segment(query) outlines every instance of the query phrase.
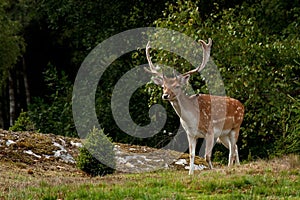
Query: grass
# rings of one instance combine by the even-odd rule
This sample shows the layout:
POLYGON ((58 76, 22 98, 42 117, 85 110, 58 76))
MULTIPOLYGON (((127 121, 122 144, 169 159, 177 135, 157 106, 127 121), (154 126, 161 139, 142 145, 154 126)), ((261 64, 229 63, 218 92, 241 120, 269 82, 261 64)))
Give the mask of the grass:
POLYGON ((167 200, 172 199, 270 199, 300 199, 300 180, 299 156, 290 156, 281 159, 277 158, 270 161, 258 161, 231 168, 224 167, 212 170, 198 171, 192 176, 188 176, 188 171, 168 170, 164 170, 140 174, 116 174, 92 178, 86 176, 73 174, 60 174, 59 172, 46 176, 42 174, 33 174, 5 172, 7 175, 0 175, 0 182, 6 183, 6 190, 0 190, 0 199, 39 199, 52 200, 62 199, 66 200, 81 199, 124 199, 128 200, 143 199, 163 199, 167 200))

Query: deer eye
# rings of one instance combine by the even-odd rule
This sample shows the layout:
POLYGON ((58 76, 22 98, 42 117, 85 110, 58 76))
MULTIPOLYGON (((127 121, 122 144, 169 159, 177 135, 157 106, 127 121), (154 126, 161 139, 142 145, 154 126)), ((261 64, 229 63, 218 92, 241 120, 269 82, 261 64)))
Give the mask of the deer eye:
POLYGON ((175 88, 176 89, 180 89, 182 87, 180 85, 176 85, 175 88))

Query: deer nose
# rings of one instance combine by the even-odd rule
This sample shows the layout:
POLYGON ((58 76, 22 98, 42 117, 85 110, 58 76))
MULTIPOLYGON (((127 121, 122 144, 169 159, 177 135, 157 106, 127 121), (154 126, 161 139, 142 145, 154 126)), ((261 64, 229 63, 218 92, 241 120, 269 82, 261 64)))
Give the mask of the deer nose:
POLYGON ((169 97, 169 95, 167 94, 163 94, 162 97, 163 100, 167 100, 169 97))

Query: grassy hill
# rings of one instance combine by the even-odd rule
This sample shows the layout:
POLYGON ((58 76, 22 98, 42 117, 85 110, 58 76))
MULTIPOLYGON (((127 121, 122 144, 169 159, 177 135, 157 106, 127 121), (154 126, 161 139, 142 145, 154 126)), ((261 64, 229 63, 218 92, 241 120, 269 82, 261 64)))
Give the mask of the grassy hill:
MULTIPOLYGON (((174 168, 142 173, 117 173, 101 177, 91 177, 76 168, 73 162, 68 163, 63 162, 58 158, 42 158, 38 159, 31 155, 30 159, 22 156, 17 156, 20 149, 24 152, 24 146, 34 145, 21 138, 17 133, 13 133, 20 141, 24 141, 23 146, 11 144, 9 149, 4 143, 4 137, 8 137, 8 133, 0 132, 0 199, 67 199, 156 199, 257 199, 300 199, 300 163, 298 155, 291 155, 270 160, 261 160, 243 164, 237 167, 229 168, 225 166, 218 166, 213 170, 196 171, 193 176, 189 176, 186 170, 174 168)), ((49 141, 49 136, 53 141, 63 139, 70 148, 73 156, 76 157, 76 149, 68 145, 77 142, 74 139, 62 138, 52 135, 41 135, 34 133, 25 133, 33 135, 36 138, 40 137, 40 141, 49 141)), ((43 151, 47 152, 44 145, 39 146, 43 151)))

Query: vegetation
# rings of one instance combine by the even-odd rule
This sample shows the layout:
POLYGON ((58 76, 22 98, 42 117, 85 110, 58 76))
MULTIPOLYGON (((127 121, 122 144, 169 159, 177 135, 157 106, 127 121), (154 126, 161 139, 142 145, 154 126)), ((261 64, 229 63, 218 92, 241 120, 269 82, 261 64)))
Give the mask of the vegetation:
POLYGON ((99 130, 94 128, 88 135, 85 141, 84 147, 81 148, 79 155, 77 159, 77 164, 78 168, 82 170, 88 174, 92 176, 96 176, 100 175, 101 176, 113 173, 116 165, 114 158, 113 146, 110 140, 104 135, 103 130, 99 130))
POLYGON ((1 183, 7 183, 5 177, 11 177, 8 184, 3 187, 9 189, 4 191, 0 187, 0 196, 5 199, 109 199, 298 199, 300 195, 299 172, 299 157, 293 156, 267 161, 259 161, 238 167, 204 171, 198 172, 193 176, 188 176, 186 171, 172 171, 174 170, 152 172, 140 174, 122 174, 108 175, 104 177, 81 177, 75 174, 71 174, 64 172, 61 174, 64 178, 58 181, 59 172, 49 176, 39 175, 35 175, 35 177, 26 173, 13 173, 4 171, 4 177, 1 172, 0 177, 1 183))
POLYGON ((17 120, 16 120, 14 125, 9 128, 10 131, 31 131, 35 130, 35 124, 31 121, 30 117, 29 117, 27 112, 21 112, 17 120))
MULTIPOLYGON (((240 154, 242 160, 273 157, 290 153, 299 154, 300 134, 300 115, 299 110, 300 88, 300 41, 299 37, 300 7, 298 0, 285 1, 281 0, 219 0, 215 1, 201 0, 194 1, 188 0, 151 1, 147 3, 141 0, 131 1, 127 0, 119 1, 98 0, 94 1, 58 0, 38 1, 26 0, 22 1, 0 0, 0 128, 21 127, 22 123, 32 122, 40 132, 58 134, 68 136, 77 136, 72 115, 72 84, 82 61, 96 45, 114 34, 133 28, 150 26, 163 27, 181 32, 196 40, 213 38, 212 57, 222 76, 227 95, 238 99, 245 105, 246 113, 239 140, 240 154), (21 115, 18 121, 17 117, 24 110, 30 119, 21 115)), ((163 130, 152 138, 136 138, 124 133, 117 125, 113 118, 110 103, 113 89, 118 80, 129 70, 138 65, 146 63, 144 51, 138 49, 117 59, 103 75, 99 83, 95 100, 98 120, 104 131, 116 142, 132 143, 159 147, 163 146, 173 138, 169 132, 177 132, 178 118, 170 105, 160 100, 161 90, 150 83, 138 89, 130 100, 130 113, 134 121, 141 126, 149 124, 148 105, 163 103, 168 112, 168 120, 163 130)), ((193 67, 183 59, 164 51, 154 50, 151 54, 157 62, 174 66, 178 72, 184 72, 193 67)), ((200 76, 193 76, 190 83, 197 92, 209 93, 204 81, 200 76)), ((227 151, 218 147, 217 157, 222 158, 227 157, 227 151)))

